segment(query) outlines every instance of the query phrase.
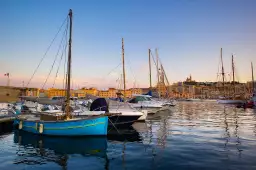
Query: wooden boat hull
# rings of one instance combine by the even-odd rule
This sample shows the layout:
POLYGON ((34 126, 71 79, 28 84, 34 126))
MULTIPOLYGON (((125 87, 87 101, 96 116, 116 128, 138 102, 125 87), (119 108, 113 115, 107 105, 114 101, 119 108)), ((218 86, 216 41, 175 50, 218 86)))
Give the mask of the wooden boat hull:
POLYGON ((103 117, 98 117, 79 119, 73 119, 65 121, 51 121, 29 120, 25 120, 17 118, 14 123, 17 124, 19 129, 22 130, 36 134, 48 135, 55 136, 82 136, 107 135, 108 119, 107 115, 103 117))

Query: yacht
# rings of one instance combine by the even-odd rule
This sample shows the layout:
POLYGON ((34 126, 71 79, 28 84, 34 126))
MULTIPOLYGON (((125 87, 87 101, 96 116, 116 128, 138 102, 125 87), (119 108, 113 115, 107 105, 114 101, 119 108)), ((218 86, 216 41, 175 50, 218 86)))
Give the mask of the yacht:
POLYGON ((128 102, 132 108, 134 108, 141 111, 147 111, 148 114, 156 113, 158 111, 162 110, 166 110, 173 106, 175 106, 175 103, 171 101, 166 101, 156 100, 152 99, 152 96, 148 95, 134 94, 132 98, 128 102))

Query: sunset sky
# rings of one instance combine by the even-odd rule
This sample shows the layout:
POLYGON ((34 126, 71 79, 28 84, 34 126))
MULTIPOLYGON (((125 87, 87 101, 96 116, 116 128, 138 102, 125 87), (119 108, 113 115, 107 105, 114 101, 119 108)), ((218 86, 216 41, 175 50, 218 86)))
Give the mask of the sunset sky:
MULTIPOLYGON (((0 85, 6 85, 5 73, 10 73, 11 85, 16 86, 22 86, 22 80, 26 84, 43 56, 66 16, 70 7, 73 11, 73 35, 72 68, 73 88, 84 86, 88 87, 93 86, 100 88, 115 87, 119 86, 117 80, 122 73, 121 60, 121 38, 124 37, 127 81, 128 87, 133 87, 136 80, 136 87, 149 87, 148 49, 158 48, 159 54, 169 80, 171 83, 184 80, 191 74, 196 81, 216 81, 220 57, 220 48, 223 47, 223 53, 225 72, 229 73, 231 69, 231 55, 234 53, 238 81, 248 81, 251 76, 250 64, 251 60, 256 67, 256 0, 250 0, 121 0, 54 0, 35 1, 31 0, 0 0, 0 15, 1 19, 0 30, 0 85)), ((49 72, 57 51, 63 30, 58 37, 29 85, 41 88, 49 72)), ((61 65, 56 82, 56 87, 62 87, 64 63, 61 65)), ((58 58, 46 87, 51 87, 55 76, 59 59, 58 58)), ((156 84, 156 76, 155 67, 152 61, 152 71, 153 83, 156 84)))

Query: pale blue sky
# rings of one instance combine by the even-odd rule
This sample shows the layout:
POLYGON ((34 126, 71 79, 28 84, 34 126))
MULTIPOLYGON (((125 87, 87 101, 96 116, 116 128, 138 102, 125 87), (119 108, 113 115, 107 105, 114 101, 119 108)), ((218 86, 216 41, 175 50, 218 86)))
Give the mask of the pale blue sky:
MULTIPOLYGON (((109 75, 107 74, 121 62, 121 40, 123 36, 125 43, 125 54, 128 86, 132 87, 134 76, 139 87, 148 87, 148 48, 157 48, 170 82, 181 81, 191 74, 193 78, 199 81, 216 81, 216 75, 218 68, 221 46, 223 50, 225 68, 229 73, 231 69, 231 54, 235 53, 235 61, 240 81, 250 80, 250 62, 253 61, 256 68, 256 1, 252 0, 154 0, 88 0, 84 1, 74 0, 46 0, 42 1, 24 0, 0 0, 0 15, 1 19, 0 32, 0 74, 11 72, 11 83, 18 86, 22 85, 22 79, 26 83, 32 74, 68 12, 69 8, 73 9, 74 18, 73 33, 73 61, 72 65, 74 82, 74 86, 89 86, 106 87, 110 86, 117 87, 116 80, 121 73, 121 66, 109 75)), ((30 85, 41 87, 48 73, 57 51, 59 39, 50 51, 30 85)), ((63 67, 61 68, 58 80, 58 86, 62 85, 63 67)), ((52 86, 53 78, 56 73, 56 66, 47 86, 52 86)), ((154 82, 156 81, 155 68, 152 64, 154 82)), ((1 76, 0 83, 6 84, 6 78, 1 76)))

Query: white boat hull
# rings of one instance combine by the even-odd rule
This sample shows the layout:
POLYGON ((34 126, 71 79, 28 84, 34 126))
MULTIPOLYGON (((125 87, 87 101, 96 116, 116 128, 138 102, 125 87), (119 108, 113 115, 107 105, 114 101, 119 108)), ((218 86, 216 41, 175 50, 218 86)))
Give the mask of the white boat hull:
POLYGON ((243 100, 217 100, 217 103, 224 104, 238 104, 245 103, 245 101, 243 100))

